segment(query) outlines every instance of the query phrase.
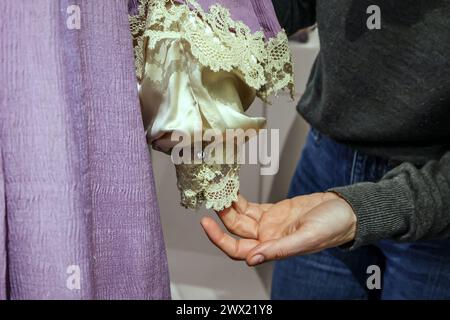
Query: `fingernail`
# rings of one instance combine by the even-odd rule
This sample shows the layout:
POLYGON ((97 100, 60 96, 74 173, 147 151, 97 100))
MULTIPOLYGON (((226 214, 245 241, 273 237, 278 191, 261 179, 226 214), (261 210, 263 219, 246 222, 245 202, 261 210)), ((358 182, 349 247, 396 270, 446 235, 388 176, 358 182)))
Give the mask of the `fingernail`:
POLYGON ((249 262, 251 266, 255 265, 260 264, 263 262, 264 262, 264 256, 260 254, 257 254, 251 258, 249 262))

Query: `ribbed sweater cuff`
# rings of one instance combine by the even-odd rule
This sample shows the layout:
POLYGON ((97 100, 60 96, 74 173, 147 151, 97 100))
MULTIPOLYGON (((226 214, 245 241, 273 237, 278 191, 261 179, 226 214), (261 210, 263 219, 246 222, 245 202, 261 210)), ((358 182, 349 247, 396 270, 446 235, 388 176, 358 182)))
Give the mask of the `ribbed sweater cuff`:
POLYGON ((360 183, 344 187, 333 188, 327 191, 334 192, 347 201, 352 207, 357 217, 357 228, 354 242, 345 246, 351 250, 361 246, 373 243, 379 240, 388 239, 401 239, 403 235, 409 234, 414 225, 412 220, 412 216, 414 204, 408 191, 405 186, 394 180, 383 180, 378 183, 360 183))

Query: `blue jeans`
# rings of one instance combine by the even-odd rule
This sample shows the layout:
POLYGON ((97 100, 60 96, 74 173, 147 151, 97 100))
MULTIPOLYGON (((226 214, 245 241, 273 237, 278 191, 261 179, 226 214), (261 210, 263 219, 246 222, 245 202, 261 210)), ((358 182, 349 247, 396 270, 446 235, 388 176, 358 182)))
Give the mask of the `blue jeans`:
MULTIPOLYGON (((374 245, 361 247, 353 251, 347 251, 341 248, 333 248, 314 254, 289 258, 275 263, 272 286, 272 299, 450 299, 450 240, 420 241, 413 243, 397 243, 390 241, 381 241, 374 245), (366 269, 372 265, 377 265, 381 271, 381 289, 368 289, 367 280, 374 273, 366 269)), ((324 191, 332 187, 348 185, 364 181, 376 182, 387 172, 398 164, 387 160, 363 154, 328 138, 313 129, 308 135, 307 142, 292 181, 289 193, 289 197, 324 191)))

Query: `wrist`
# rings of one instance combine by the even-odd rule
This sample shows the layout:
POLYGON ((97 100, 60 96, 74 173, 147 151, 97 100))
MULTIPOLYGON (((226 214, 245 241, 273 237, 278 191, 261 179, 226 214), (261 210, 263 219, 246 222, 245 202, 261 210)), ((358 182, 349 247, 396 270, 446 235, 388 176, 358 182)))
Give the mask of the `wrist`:
POLYGON ((343 207, 343 211, 347 213, 347 217, 348 231, 346 236, 346 240, 351 241, 355 239, 357 227, 357 216, 352 206, 346 199, 342 197, 337 193, 331 191, 329 192, 325 192, 327 195, 328 200, 326 201, 333 200, 337 200, 343 207))

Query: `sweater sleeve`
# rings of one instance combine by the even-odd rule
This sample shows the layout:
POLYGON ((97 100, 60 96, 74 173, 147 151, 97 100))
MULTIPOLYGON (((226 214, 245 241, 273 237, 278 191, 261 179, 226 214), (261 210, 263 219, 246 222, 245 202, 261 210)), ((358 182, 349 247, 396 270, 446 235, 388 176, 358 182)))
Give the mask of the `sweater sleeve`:
POLYGON ((360 183, 349 186, 329 189, 338 194, 352 206, 357 216, 357 226, 356 237, 351 249, 385 239, 390 239, 402 242, 409 242, 424 239, 436 239, 450 237, 450 152, 446 152, 440 160, 429 161, 421 169, 409 163, 404 163, 390 171, 377 183, 360 183))
POLYGON ((290 35, 296 32, 301 29, 314 25, 316 21, 316 0, 272 0, 280 24, 285 30, 288 35, 290 35))

